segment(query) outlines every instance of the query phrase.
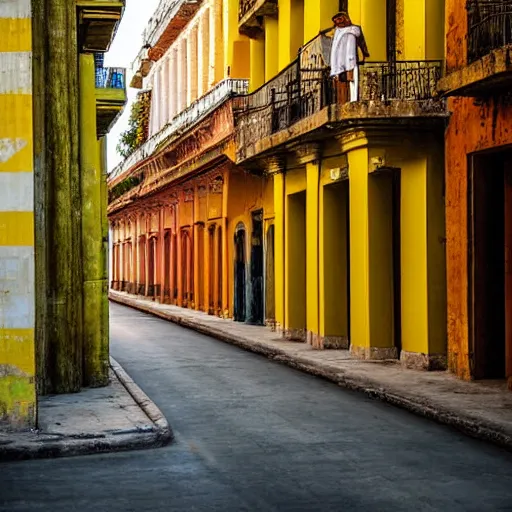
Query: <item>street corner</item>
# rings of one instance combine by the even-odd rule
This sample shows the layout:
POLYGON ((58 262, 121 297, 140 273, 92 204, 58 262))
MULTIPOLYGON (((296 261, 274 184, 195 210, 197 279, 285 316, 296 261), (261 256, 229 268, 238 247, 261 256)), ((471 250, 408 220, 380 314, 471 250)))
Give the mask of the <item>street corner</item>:
POLYGON ((0 432, 0 462, 48 458, 66 457, 104 453, 158 448, 166 446, 174 440, 173 432, 166 418, 156 405, 137 385, 117 362, 110 358, 109 385, 102 388, 89 388, 75 394, 45 396, 39 399, 38 410, 38 428, 24 431, 10 431, 0 432))

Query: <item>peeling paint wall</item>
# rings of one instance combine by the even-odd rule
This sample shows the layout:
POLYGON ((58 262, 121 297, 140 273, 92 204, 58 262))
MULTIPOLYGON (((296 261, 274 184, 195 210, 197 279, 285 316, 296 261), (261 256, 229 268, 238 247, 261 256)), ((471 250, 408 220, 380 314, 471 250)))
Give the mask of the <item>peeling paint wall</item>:
MULTIPOLYGON (((446 134, 446 221, 447 239, 448 337, 449 369, 462 378, 467 379, 471 378, 469 361, 468 274, 468 155, 475 152, 499 148, 512 143, 512 105, 503 98, 495 97, 485 101, 478 100, 474 98, 454 98, 449 100, 449 110, 452 114, 446 134)), ((446 5, 447 55, 447 72, 456 71, 467 64, 466 52, 467 14, 464 3, 459 0, 448 0, 446 5)))
POLYGON ((32 63, 31 40, 31 0, 0 0, 0 59, 0 110, 2 118, 0 124, 0 428, 25 428, 34 425, 36 400, 35 394, 34 315, 34 228, 33 201, 32 114, 32 63))

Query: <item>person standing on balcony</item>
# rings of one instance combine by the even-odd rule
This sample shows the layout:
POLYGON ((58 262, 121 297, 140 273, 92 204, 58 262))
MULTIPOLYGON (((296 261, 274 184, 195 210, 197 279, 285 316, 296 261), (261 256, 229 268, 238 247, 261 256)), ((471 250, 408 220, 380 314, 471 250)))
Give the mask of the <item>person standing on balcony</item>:
POLYGON ((331 51, 331 76, 340 84, 349 84, 350 94, 350 102, 358 101, 359 83, 359 64, 364 64, 365 59, 370 57, 364 36, 361 27, 353 24, 347 12, 340 12, 332 18, 335 28, 331 51), (363 57, 360 63, 358 57, 358 49, 361 49, 363 57))

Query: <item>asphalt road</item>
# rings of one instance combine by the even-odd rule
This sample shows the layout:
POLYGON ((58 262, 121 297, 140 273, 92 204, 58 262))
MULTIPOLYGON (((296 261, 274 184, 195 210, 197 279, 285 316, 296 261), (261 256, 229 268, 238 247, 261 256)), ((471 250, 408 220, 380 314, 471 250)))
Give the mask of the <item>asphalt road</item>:
POLYGON ((352 511, 487 511, 512 510, 512 455, 400 410, 275 363, 264 358, 119 305, 112 305, 112 354, 168 417, 177 437, 176 443, 166 448, 151 451, 15 463, 0 465, 0 510, 9 512, 38 510, 61 511, 352 511))

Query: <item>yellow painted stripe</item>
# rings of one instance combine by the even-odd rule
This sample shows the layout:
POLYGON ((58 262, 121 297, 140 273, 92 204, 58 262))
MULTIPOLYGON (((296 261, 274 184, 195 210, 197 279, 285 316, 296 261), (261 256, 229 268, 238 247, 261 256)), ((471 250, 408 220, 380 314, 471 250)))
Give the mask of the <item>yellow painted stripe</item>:
POLYGON ((29 376, 35 376, 35 336, 34 329, 0 329, 0 365, 6 365, 13 366, 29 376))
POLYGON ((0 246, 34 246, 34 216, 33 212, 4 212, 0 211, 0 246))
POLYGON ((16 94, 0 94, 0 172, 25 172, 33 170, 32 116, 32 95, 16 94), (6 156, 6 147, 8 146, 17 148, 12 155, 6 156))
POLYGON ((31 28, 31 18, 0 18, 0 34, 3 34, 0 38, 0 52, 19 52, 30 51, 32 47, 31 28))

